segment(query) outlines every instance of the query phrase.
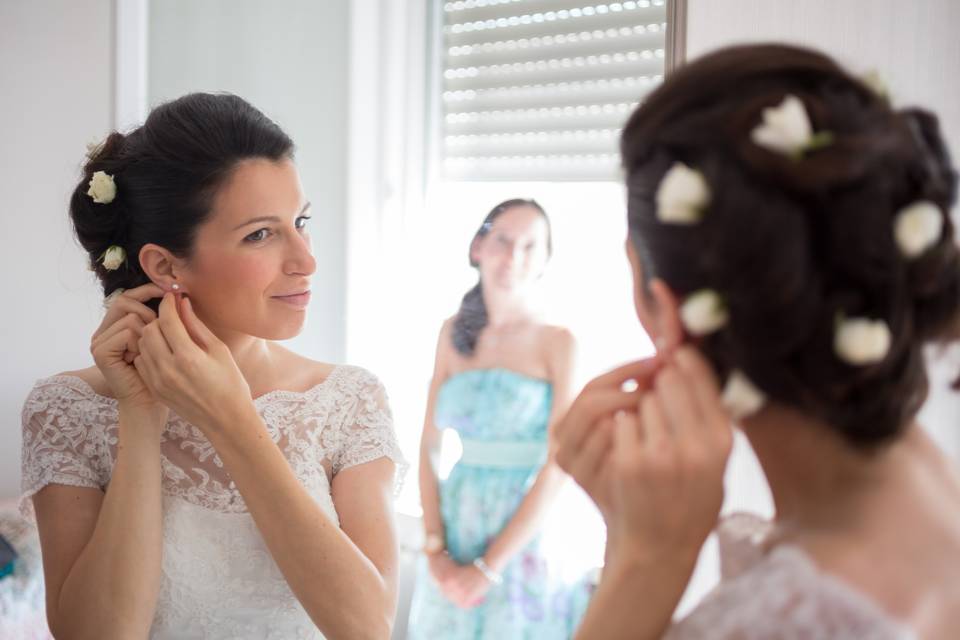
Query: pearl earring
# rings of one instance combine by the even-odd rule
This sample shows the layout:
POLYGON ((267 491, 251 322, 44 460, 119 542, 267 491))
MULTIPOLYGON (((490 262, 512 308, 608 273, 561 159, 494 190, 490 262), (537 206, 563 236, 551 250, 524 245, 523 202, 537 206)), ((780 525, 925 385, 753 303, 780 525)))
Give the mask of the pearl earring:
POLYGON ((172 290, 175 291, 179 291, 180 289, 180 285, 177 283, 173 283, 171 286, 172 290))

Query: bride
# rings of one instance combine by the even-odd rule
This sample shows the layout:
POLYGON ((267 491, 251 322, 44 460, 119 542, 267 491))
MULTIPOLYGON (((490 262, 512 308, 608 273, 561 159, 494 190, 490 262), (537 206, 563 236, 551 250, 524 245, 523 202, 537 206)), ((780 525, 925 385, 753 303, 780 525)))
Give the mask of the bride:
POLYGON ((311 207, 302 192, 290 138, 261 112, 234 95, 191 94, 157 107, 142 126, 125 135, 113 132, 89 157, 69 205, 75 231, 107 296, 108 311, 90 343, 95 366, 39 380, 23 409, 23 512, 37 521, 42 546, 49 626, 56 637, 248 638, 388 638, 397 601, 397 545, 392 512, 393 491, 400 455, 384 390, 377 378, 361 368, 313 362, 273 342, 294 336, 303 328, 315 265, 307 230, 311 207))

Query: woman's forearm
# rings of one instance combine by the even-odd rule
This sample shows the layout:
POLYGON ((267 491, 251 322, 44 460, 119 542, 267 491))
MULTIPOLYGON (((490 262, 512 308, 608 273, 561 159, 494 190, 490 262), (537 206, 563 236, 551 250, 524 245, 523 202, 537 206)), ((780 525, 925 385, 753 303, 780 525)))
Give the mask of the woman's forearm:
POLYGON ((646 554, 607 547, 607 563, 602 572, 601 580, 575 636, 575 640, 652 640, 661 638, 670 625, 674 611, 682 596, 696 563, 697 552, 646 554), (644 603, 638 614, 637 603, 644 603))
POLYGON ((530 489, 522 500, 518 508, 507 524, 490 545, 484 555, 484 560, 494 571, 502 572, 511 559, 533 539, 542 524, 543 518, 566 478, 566 474, 553 462, 548 462, 541 470, 530 489))
POLYGON ((419 462, 419 483, 424 529, 429 534, 435 534, 443 537, 445 532, 440 508, 439 481, 436 465, 437 452, 435 447, 422 445, 419 462))
POLYGON ((145 423, 153 418, 126 411, 121 407, 117 459, 92 535, 62 584, 55 613, 50 618, 56 638, 123 638, 146 637, 153 619, 159 587, 162 551, 162 497, 159 429, 145 423))
POLYGON ((376 567, 332 519, 328 517, 300 483, 280 450, 272 441, 260 417, 253 411, 238 418, 231 427, 229 436, 212 434, 210 439, 236 484, 266 544, 292 591, 323 634, 330 639, 388 638, 392 628, 396 605, 394 593, 376 567))

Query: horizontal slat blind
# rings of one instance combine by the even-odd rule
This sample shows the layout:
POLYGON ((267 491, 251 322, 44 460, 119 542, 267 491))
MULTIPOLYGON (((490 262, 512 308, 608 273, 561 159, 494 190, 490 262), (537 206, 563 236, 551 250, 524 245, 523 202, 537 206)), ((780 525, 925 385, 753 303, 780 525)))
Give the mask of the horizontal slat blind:
POLYGON ((456 0, 442 4, 443 17, 442 104, 442 174, 448 180, 616 180, 619 173, 618 138, 622 125, 639 100, 663 80, 666 33, 666 0, 646 0, 590 4, 584 0, 456 0))

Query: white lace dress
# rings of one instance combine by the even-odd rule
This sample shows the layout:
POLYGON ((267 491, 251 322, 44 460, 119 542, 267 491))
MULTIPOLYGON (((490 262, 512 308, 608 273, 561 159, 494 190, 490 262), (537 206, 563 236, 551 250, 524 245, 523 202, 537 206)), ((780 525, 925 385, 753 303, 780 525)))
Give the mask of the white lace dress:
POLYGON ((804 551, 794 545, 782 544, 765 551, 764 542, 772 527, 770 522, 749 514, 735 514, 724 519, 717 530, 721 557, 721 581, 688 616, 671 627, 664 640, 913 640, 916 636, 909 628, 891 617, 869 598, 838 578, 821 571, 804 551))
MULTIPOLYGON (((322 638, 282 576, 221 459, 201 431, 171 412, 162 440, 163 500, 163 549, 161 585, 151 639, 235 638, 322 638)), ((384 389, 376 377, 358 367, 339 366, 322 383, 305 392, 273 391, 254 400, 273 440, 278 444, 299 480, 331 519, 339 521, 330 493, 330 479, 345 468, 386 456, 403 466, 384 389)), ((30 497, 49 483, 106 489, 116 458, 118 419, 117 401, 97 394, 86 382, 74 376, 55 376, 38 381, 23 407, 22 495, 20 509, 29 520, 34 516, 30 497)))

